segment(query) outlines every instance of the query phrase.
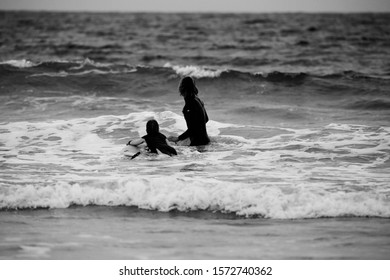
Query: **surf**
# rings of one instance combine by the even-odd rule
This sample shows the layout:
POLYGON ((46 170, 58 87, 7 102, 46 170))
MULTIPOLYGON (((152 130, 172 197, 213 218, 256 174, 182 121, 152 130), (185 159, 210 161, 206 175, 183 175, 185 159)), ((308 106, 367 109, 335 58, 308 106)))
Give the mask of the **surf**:
POLYGON ((105 115, 96 117, 38 122, 10 122, 0 124, 0 139, 2 154, 0 159, 1 169, 0 207, 3 211, 13 209, 63 208, 94 205, 112 207, 124 206, 163 212, 178 211, 183 212, 204 211, 234 214, 241 217, 283 219, 364 216, 390 218, 387 166, 389 159, 389 128, 341 124, 331 124, 319 129, 300 129, 239 125, 210 120, 207 126, 212 143, 201 150, 195 147, 175 146, 179 155, 175 157, 151 157, 143 155, 130 160, 120 152, 129 139, 145 135, 145 122, 154 117, 160 124, 160 131, 166 135, 179 133, 186 127, 182 116, 169 111, 159 112, 133 112, 127 115, 105 115))

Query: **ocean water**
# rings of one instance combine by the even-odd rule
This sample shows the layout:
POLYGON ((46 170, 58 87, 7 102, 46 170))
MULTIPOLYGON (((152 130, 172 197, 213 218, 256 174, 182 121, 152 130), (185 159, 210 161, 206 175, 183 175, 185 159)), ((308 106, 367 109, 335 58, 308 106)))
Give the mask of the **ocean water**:
POLYGON ((390 45, 390 14, 196 14, 54 13, 0 12, 0 259, 390 259, 390 45), (154 156, 143 153, 132 161, 122 153, 128 140, 144 135, 146 121, 153 118, 159 122, 161 132, 167 136, 180 134, 187 128, 181 112, 184 102, 177 89, 180 78, 186 75, 194 77, 210 118, 207 127, 212 143, 201 148, 172 144, 178 152, 178 157, 154 156))

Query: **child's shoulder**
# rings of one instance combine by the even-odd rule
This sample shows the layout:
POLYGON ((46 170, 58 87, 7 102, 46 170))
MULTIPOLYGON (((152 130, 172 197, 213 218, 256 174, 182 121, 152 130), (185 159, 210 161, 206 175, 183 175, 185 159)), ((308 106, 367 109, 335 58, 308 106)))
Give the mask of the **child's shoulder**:
POLYGON ((160 132, 156 134, 156 137, 162 138, 166 139, 167 137, 163 134, 160 132))
POLYGON ((149 135, 149 134, 143 136, 142 138, 146 140, 148 139, 152 140, 153 139, 166 139, 167 137, 163 134, 159 132, 159 133, 149 135))

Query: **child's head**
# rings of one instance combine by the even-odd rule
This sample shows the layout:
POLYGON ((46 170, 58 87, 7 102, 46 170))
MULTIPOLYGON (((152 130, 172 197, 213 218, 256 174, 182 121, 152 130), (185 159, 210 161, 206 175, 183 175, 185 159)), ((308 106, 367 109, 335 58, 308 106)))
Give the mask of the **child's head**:
POLYGON ((151 120, 149 120, 146 125, 146 130, 147 134, 155 134, 159 132, 159 125, 157 121, 153 119, 151 120))

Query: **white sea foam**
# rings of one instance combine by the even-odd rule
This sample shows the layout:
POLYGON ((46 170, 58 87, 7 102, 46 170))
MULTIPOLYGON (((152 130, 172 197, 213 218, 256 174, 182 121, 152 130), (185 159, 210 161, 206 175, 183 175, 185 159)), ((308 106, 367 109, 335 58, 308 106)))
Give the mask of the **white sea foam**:
MULTIPOLYGON (((156 113, 151 111, 119 116, 115 115, 44 122, 17 122, 0 124, 0 208, 27 208, 42 207, 63 208, 72 205, 125 205, 161 211, 179 210, 184 211, 200 210, 232 212, 245 216, 260 216, 270 218, 306 218, 348 216, 369 216, 390 217, 389 163, 390 157, 390 128, 332 124, 320 129, 288 129, 250 139, 239 135, 229 135, 229 131, 237 132, 237 128, 250 130, 254 128, 211 121, 207 124, 212 143, 202 150, 192 147, 174 146, 180 154, 176 157, 149 156, 145 153, 133 160, 124 157, 120 152, 130 138, 144 136, 146 121, 153 118, 159 122, 161 132, 168 136, 182 133, 186 127, 183 117, 170 111, 156 113)), ((260 127, 264 131, 276 129, 271 127, 260 127)))
POLYGON ((30 61, 25 59, 20 59, 22 60, 11 60, 0 62, 0 64, 4 64, 9 65, 20 68, 29 68, 38 65, 30 61))
POLYGON ((41 76, 56 77, 80 76, 91 75, 91 74, 100 75, 119 74, 132 73, 138 71, 135 69, 115 70, 111 69, 107 70, 93 69, 89 69, 91 70, 86 70, 77 72, 73 72, 61 71, 57 72, 39 73, 30 75, 27 77, 39 77, 41 76))
POLYGON ((229 183, 213 179, 202 180, 181 175, 174 177, 151 177, 147 179, 136 177, 128 179, 111 180, 107 178, 91 180, 84 183, 72 183, 60 182, 43 186, 28 185, 23 188, 17 187, 9 187, 6 193, 0 194, 1 208, 30 208, 41 207, 64 208, 74 205, 136 206, 143 209, 155 210, 167 212, 173 210, 186 211, 205 210, 212 211, 231 212, 246 216, 260 216, 268 218, 289 219, 346 216, 367 216, 390 217, 389 199, 385 194, 381 195, 373 191, 346 192, 342 191, 326 192, 315 192, 306 186, 292 185, 267 185, 236 183, 229 183))
POLYGON ((113 64, 97 62, 91 59, 87 58, 85 59, 77 62, 80 64, 71 68, 72 69, 78 70, 84 68, 86 66, 103 67, 108 67, 112 65, 113 64))
POLYGON ((207 77, 212 78, 219 77, 223 71, 224 70, 217 69, 219 70, 208 69, 202 66, 186 65, 188 66, 173 65, 169 63, 167 63, 163 66, 167 68, 172 68, 178 75, 183 76, 191 76, 195 78, 200 78, 207 77))

